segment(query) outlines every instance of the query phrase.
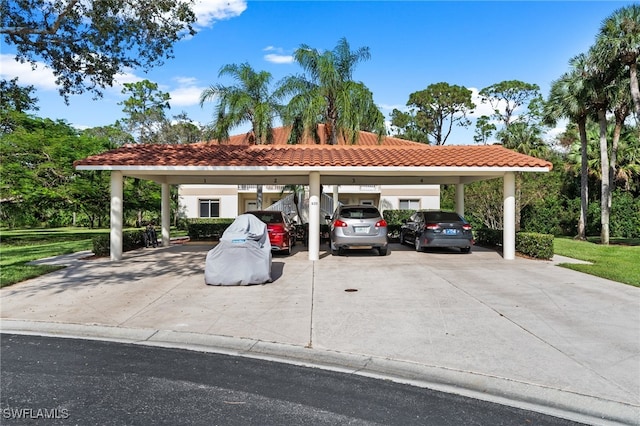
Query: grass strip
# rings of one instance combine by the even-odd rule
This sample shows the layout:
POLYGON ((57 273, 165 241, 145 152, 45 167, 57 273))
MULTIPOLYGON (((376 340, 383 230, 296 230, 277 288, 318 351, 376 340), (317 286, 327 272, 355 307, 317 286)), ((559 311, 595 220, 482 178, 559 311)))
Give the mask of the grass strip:
POLYGON ((607 246, 588 241, 581 241, 568 238, 556 238, 554 240, 554 250, 556 254, 593 263, 589 264, 573 264, 565 263, 560 266, 603 278, 640 287, 640 245, 633 245, 638 241, 615 241, 607 246))

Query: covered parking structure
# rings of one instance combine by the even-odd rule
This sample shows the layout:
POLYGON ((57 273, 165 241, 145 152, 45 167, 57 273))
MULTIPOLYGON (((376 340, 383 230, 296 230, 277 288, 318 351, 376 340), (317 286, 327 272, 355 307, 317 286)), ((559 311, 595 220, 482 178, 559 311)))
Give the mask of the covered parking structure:
MULTIPOLYGON (((510 260, 515 259, 515 172, 548 172, 553 168, 550 162, 509 150, 499 145, 483 146, 432 146, 386 137, 378 144, 363 145, 287 144, 257 145, 199 143, 182 145, 128 145, 78 161, 74 164, 77 170, 102 170, 111 172, 110 247, 112 261, 122 260, 123 204, 123 176, 155 181, 162 186, 161 223, 162 246, 169 246, 170 212, 169 186, 184 184, 214 184, 245 185, 291 184, 309 186, 309 229, 320 229, 320 205, 321 185, 407 185, 450 184, 456 186, 456 211, 464 215, 464 185, 475 181, 503 178, 503 259, 510 260)), ((320 231, 309 233, 308 258, 312 261, 319 259, 320 231)), ((370 135, 363 132, 365 140, 370 135)))

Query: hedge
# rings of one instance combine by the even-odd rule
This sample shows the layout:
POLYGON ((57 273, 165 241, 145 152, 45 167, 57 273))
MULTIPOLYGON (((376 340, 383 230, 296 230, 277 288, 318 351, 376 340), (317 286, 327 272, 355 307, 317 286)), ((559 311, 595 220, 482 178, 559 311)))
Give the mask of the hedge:
MULTIPOLYGON (((554 236, 550 234, 535 233, 529 232, 517 232, 515 238, 515 250, 520 253, 534 258, 543 259, 552 259, 554 252, 553 242, 554 236)), ((503 240, 503 230, 499 230, 482 228, 475 231, 475 240, 478 245, 491 247, 502 246, 503 240)))
POLYGON ((210 219, 191 219, 187 221, 187 231, 191 240, 217 240, 223 233, 226 229, 235 219, 225 218, 214 218, 210 219))
MULTIPOLYGON (((134 250, 145 246, 144 230, 123 231, 123 252, 134 250)), ((93 251, 94 255, 99 256, 106 256, 110 255, 110 234, 104 234, 95 237, 92 239, 93 251)))
POLYGON ((515 241, 516 251, 523 254, 534 258, 543 259, 550 259, 554 256, 553 235, 549 234, 532 233, 524 232, 516 233, 515 241))

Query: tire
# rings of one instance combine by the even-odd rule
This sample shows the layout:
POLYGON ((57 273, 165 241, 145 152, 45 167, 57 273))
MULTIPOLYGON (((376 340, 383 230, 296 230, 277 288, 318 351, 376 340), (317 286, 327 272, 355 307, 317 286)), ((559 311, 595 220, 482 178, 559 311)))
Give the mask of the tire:
POLYGON ((471 246, 468 247, 459 249, 461 250, 461 253, 467 254, 471 253, 471 246))
POLYGON ((405 237, 404 239, 404 235, 401 231, 399 237, 399 243, 402 245, 406 244, 405 237))
POLYGON ((378 250, 380 256, 386 256, 388 252, 388 248, 386 247, 379 247, 378 250))
POLYGON ((332 256, 336 256, 339 255, 338 249, 335 246, 332 241, 329 241, 330 249, 330 253, 331 251, 332 256))

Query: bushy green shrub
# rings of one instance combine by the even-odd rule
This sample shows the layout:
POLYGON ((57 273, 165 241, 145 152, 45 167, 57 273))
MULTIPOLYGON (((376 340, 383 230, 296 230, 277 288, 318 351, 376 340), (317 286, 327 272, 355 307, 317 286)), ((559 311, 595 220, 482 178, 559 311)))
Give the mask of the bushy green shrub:
POLYGON ((108 256, 110 253, 110 234, 101 235, 97 236, 92 239, 92 246, 93 246, 92 250, 95 256, 108 256))
MULTIPOLYGON (((129 251, 144 247, 144 230, 123 231, 123 252, 129 251)), ((93 251, 94 255, 99 256, 106 256, 110 255, 110 234, 104 234, 95 237, 92 239, 93 251)))
POLYGON ((409 209, 401 209, 403 210, 397 209, 390 209, 382 211, 383 217, 387 222, 388 225, 402 225, 404 221, 409 219, 412 214, 415 213, 415 210, 409 209))
POLYGON ((190 219, 187 223, 187 228, 188 234, 191 240, 211 240, 209 239, 217 240, 224 232, 229 225, 233 223, 234 219, 224 218, 214 218, 210 219, 190 219))
POLYGON ((552 259, 554 252, 553 241, 554 237, 550 234, 546 234, 523 232, 517 232, 515 239, 515 245, 516 251, 528 256, 539 259, 552 259))
POLYGON ((636 238, 640 237, 640 197, 634 198, 630 192, 626 191, 622 191, 618 189, 614 193, 612 199, 612 207, 610 217, 610 233, 611 237, 628 238, 636 238))
POLYGON ((495 247, 496 246, 501 246, 503 242, 503 231, 494 229, 484 228, 480 228, 475 230, 475 240, 476 244, 483 246, 495 247))

